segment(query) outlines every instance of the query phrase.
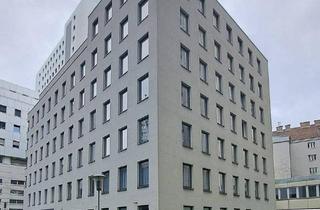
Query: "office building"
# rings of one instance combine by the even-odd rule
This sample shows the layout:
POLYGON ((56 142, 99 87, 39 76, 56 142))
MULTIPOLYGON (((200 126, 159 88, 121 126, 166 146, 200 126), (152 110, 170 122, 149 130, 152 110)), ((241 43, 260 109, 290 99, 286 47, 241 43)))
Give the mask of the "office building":
POLYGON ((216 0, 197 1, 179 0, 121 0, 102 0, 88 17, 88 38, 71 57, 40 95, 40 101, 29 113, 30 128, 28 150, 27 186, 25 198, 25 209, 67 209, 80 210, 97 209, 97 196, 92 175, 104 174, 101 204, 102 209, 171 210, 175 209, 266 210, 275 210, 273 161, 268 72, 267 60, 216 0))
POLYGON ((54 48, 40 69, 37 73, 36 78, 36 83, 35 88, 37 93, 40 94, 42 91, 50 82, 62 68, 66 62, 81 45, 85 41, 87 37, 88 31, 88 16, 92 11, 97 4, 98 4, 99 0, 81 0, 81 1, 70 17, 67 21, 64 28, 64 32, 63 36, 54 48))
POLYGON ((26 159, 27 131, 28 126, 27 123, 27 115, 37 100, 35 92, 26 88, 1 80, 0 81, 0 209, 22 209, 24 197, 24 188, 25 178, 24 174, 26 166, 26 159))

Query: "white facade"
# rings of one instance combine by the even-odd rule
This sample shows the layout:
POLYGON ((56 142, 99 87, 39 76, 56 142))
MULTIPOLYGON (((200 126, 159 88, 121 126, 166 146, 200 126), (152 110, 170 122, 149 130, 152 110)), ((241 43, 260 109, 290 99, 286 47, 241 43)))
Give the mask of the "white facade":
POLYGON ((50 82, 54 77, 61 69, 72 55, 81 45, 86 40, 88 32, 88 16, 92 11, 99 1, 100 0, 81 0, 81 1, 68 20, 65 25, 64 30, 64 34, 63 36, 49 56, 42 66, 38 72, 36 76, 36 91, 39 95, 43 90, 50 82))
POLYGON ((274 166, 276 182, 276 189, 277 209, 281 210, 284 209, 300 209, 320 209, 320 179, 319 172, 320 142, 320 137, 319 133, 320 125, 319 120, 315 120, 315 124, 310 124, 310 122, 303 122, 300 127, 292 128, 288 124, 284 130, 282 126, 277 127, 277 131, 274 131, 273 136, 274 166))
POLYGON ((27 146, 27 130, 28 126, 27 121, 27 114, 37 101, 36 95, 34 91, 30 90, 8 82, 0 80, 0 209, 22 209, 25 178, 24 171, 26 166, 25 153, 27 146))
POLYGON ((88 27, 88 38, 71 57, 68 62, 40 95, 40 102, 29 112, 30 128, 28 135, 29 142, 27 151, 28 165, 26 172, 27 184, 24 210, 38 209, 79 210, 97 209, 97 195, 90 176, 104 173, 103 192, 101 199, 101 209, 134 210, 211 210, 215 209, 224 210, 274 210, 275 206, 268 67, 267 60, 217 1, 138 0, 102 0, 89 16, 88 27))

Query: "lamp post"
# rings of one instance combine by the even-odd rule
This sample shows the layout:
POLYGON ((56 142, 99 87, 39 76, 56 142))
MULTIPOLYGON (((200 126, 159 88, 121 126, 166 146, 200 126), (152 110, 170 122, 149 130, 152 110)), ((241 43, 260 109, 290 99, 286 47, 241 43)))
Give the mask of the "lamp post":
POLYGON ((98 210, 100 210, 100 195, 102 188, 102 184, 104 176, 105 175, 100 174, 96 174, 98 175, 94 175, 90 177, 94 180, 95 184, 96 182, 96 187, 98 194, 98 210))

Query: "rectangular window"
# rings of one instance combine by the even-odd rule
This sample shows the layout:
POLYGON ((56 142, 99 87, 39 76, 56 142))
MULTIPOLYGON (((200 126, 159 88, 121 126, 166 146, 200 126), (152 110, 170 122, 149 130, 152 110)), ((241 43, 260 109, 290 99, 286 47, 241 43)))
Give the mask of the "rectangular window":
POLYGON ((70 77, 70 89, 73 89, 75 86, 76 81, 75 78, 75 72, 73 72, 70 77))
POLYGON ((218 145, 218 155, 219 159, 223 159, 223 160, 225 159, 224 144, 224 139, 219 138, 217 139, 218 145))
POLYGON ((192 147, 191 142, 191 127, 192 127, 191 125, 184 122, 182 122, 182 136, 183 146, 186 147, 190 148, 192 147))
POLYGON ((251 115, 252 117, 256 118, 256 111, 255 102, 251 100, 250 103, 250 107, 251 115))
POLYGON ((250 198, 250 183, 249 179, 245 179, 245 196, 246 198, 250 198))
POLYGON ((128 93, 127 89, 122 90, 119 94, 119 112, 120 114, 124 112, 128 109, 128 93))
POLYGON ((262 159, 263 165, 263 173, 266 174, 267 174, 267 162, 266 158, 263 157, 262 159))
POLYGON ((55 188, 53 187, 51 187, 51 203, 54 203, 55 195, 55 188))
POLYGON ((98 19, 96 19, 92 24, 92 33, 93 39, 98 33, 99 26, 98 23, 98 19))
POLYGON ((77 198, 82 198, 83 190, 83 180, 82 179, 78 179, 77 182, 77 198))
POLYGON ((206 48, 206 32, 200 25, 199 27, 199 42, 200 46, 203 46, 201 47, 206 48))
POLYGON ((62 175, 63 173, 63 169, 64 165, 63 161, 65 160, 62 158, 60 158, 59 163, 59 175, 62 175))
POLYGON ((188 164, 185 164, 184 162, 183 167, 183 188, 186 189, 192 189, 192 165, 188 164))
POLYGON ((233 55, 232 57, 229 53, 227 56, 228 64, 228 70, 233 73, 234 71, 233 62, 234 64, 233 59, 233 55))
POLYGON ((96 48, 92 53, 91 55, 92 67, 93 68, 97 65, 98 61, 98 52, 96 48))
POLYGON ((201 94, 200 97, 200 107, 201 115, 204 117, 208 118, 208 98, 205 96, 201 94))
POLYGON ((181 44, 180 49, 180 65, 184 68, 188 70, 189 70, 190 56, 190 50, 188 48, 181 44))
POLYGON ((69 116, 72 116, 74 113, 74 99, 71 99, 69 103, 69 116))
POLYGON ((0 122, 0 129, 6 129, 6 123, 1 121, 0 122))
POLYGON ((216 120, 217 124, 223 126, 224 122, 223 117, 223 107, 218 104, 216 106, 216 120))
POLYGON ((232 113, 230 113, 230 130, 235 133, 236 133, 236 126, 237 128, 236 123, 236 115, 232 113))
POLYGON ((149 161, 147 160, 143 161, 142 161, 138 163, 139 173, 138 178, 139 176, 138 183, 138 188, 142 188, 150 186, 149 185, 149 161))
POLYGON ((260 191, 259 186, 260 186, 259 182, 255 181, 255 197, 256 199, 260 199, 260 191))
POLYGON ((245 70, 243 66, 239 65, 239 73, 240 77, 239 77, 241 82, 244 83, 245 83, 245 70))
POLYGON ((66 83, 65 81, 62 85, 62 94, 61 98, 64 98, 66 94, 67 90, 66 89, 66 83))
POLYGON ((202 169, 203 177, 203 191, 208 192, 212 191, 211 190, 210 183, 210 169, 202 169))
POLYGON ((17 117, 21 117, 21 110, 15 109, 14 115, 17 117))
POLYGON ((104 79, 103 77, 104 83, 104 88, 106 88, 110 86, 111 84, 111 66, 107 67, 104 71, 104 79))
POLYGON ((257 57, 257 63, 258 73, 261 74, 262 73, 261 66, 261 62, 257 57))
POLYGON ((199 1, 199 5, 198 10, 200 13, 204 15, 205 13, 205 0, 197 0, 199 1))
POLYGON ((139 128, 138 133, 139 131, 138 136, 138 143, 141 144, 145 143, 149 141, 149 117, 147 116, 138 120, 138 130, 139 128))
POLYGON ((139 52, 139 55, 138 60, 141 61, 147 57, 148 57, 149 53, 149 37, 148 33, 144 35, 138 42, 139 50, 138 48, 139 52))
POLYGON ((260 121, 263 125, 264 123, 264 109, 260 107, 259 110, 259 115, 260 121))
POLYGON ((103 171, 104 178, 103 176, 102 189, 102 193, 105 194, 109 193, 110 183, 110 172, 108 171, 104 172, 103 171))
POLYGON ((128 35, 128 17, 127 17, 123 19, 120 24, 120 41, 124 40, 128 35))
MULTIPOLYGON (((19 134, 20 134, 21 130, 21 127, 18 125, 14 125, 13 128, 13 132, 19 134)), ((50 123, 49 124, 49 126, 47 126, 48 130, 47 134, 48 133, 50 132, 50 123)), ((49 122, 51 121, 49 119, 48 123, 49 122)))
POLYGON ((77 163, 78 168, 81 168, 83 165, 82 161, 83 157, 82 159, 83 155, 83 148, 82 148, 78 150, 78 160, 77 158, 78 165, 77 163))
POLYGON ((83 107, 85 104, 85 90, 83 89, 79 94, 79 109, 83 107))
POLYGON ((257 131, 256 127, 252 126, 251 131, 251 135, 253 143, 257 144, 257 131))
POLYGON ((68 170, 67 168, 68 172, 71 171, 72 171, 72 153, 68 155, 68 170))
POLYGON ((148 17, 149 11, 148 0, 144 0, 140 1, 138 6, 139 8, 139 23, 140 23, 145 19, 148 17))
POLYGON ((238 39, 238 51, 242 56, 243 54, 243 42, 241 38, 239 36, 238 39))
POLYGON ((252 65, 253 65, 253 59, 252 52, 249 48, 248 50, 249 64, 252 65))
POLYGON ((127 73, 129 69, 128 62, 129 61, 128 58, 128 53, 127 51, 121 55, 119 59, 120 65, 120 77, 127 73))
POLYGON ((229 83, 229 97, 230 101, 231 101, 235 103, 235 86, 231 83, 229 83))
POLYGON ((242 92, 240 92, 240 94, 241 108, 244 110, 246 110, 246 95, 242 92))
POLYGON ((111 155, 110 154, 111 149, 110 151, 111 142, 110 135, 106 135, 108 136, 103 137, 102 142, 102 157, 106 157, 111 155))
POLYGON ((78 123, 78 136, 79 138, 83 136, 84 132, 83 134, 84 128, 83 130, 84 122, 84 118, 83 118, 79 120, 78 123))
POLYGON ((248 154, 248 150, 244 149, 243 148, 244 160, 244 166, 245 168, 249 168, 249 163, 248 154))
POLYGON ((181 102, 182 106, 186 107, 187 108, 191 108, 191 87, 183 83, 181 85, 181 102))
POLYGON ((237 164, 238 164, 238 152, 237 145, 233 144, 231 144, 231 149, 232 151, 231 155, 232 159, 232 163, 237 164))
POLYGON ((242 121, 242 137, 246 139, 248 138, 248 137, 247 122, 243 120, 242 121))
POLYGON ((89 145, 89 163, 91 163, 95 161, 95 145, 96 147, 95 142, 94 142, 90 144, 89 145))
POLYGON ((72 182, 68 182, 67 185, 67 200, 71 200, 72 196, 72 182))
POLYGON ((95 79, 91 82, 90 86, 91 92, 91 99, 92 99, 97 96, 97 79, 95 79))
POLYGON ((56 90, 54 94, 54 104, 56 105, 58 102, 58 90, 56 90))
POLYGON ((188 33, 189 27, 189 16, 184 10, 180 9, 180 26, 181 30, 182 30, 187 33, 188 33))
POLYGON ((217 91, 222 94, 223 93, 222 86, 222 76, 218 73, 216 71, 215 76, 215 81, 216 85, 215 83, 216 91, 217 91))
POLYGON ((112 38, 110 33, 105 39, 104 43, 105 45, 105 56, 109 54, 111 52, 112 48, 112 38))
POLYGON ((228 25, 226 25, 227 37, 227 41, 232 44, 233 43, 233 39, 232 28, 228 25))
POLYGON ((73 142, 73 126, 70 126, 69 129, 69 137, 68 142, 69 144, 73 142))
POLYGON ((108 122, 110 120, 111 116, 111 103, 109 99, 108 101, 106 101, 103 105, 103 122, 108 122))
POLYGON ((201 131, 201 136, 202 148, 202 152, 206 154, 209 154, 210 153, 209 146, 209 133, 205 132, 206 131, 201 131))
POLYGON ((219 192, 222 194, 226 194, 226 182, 225 177, 226 179, 226 174, 221 172, 219 172, 219 192))
POLYGON ((267 202, 269 199, 268 193, 269 195, 268 190, 269 192, 268 188, 268 184, 264 184, 264 198, 267 202))
POLYGON ((214 9, 213 12, 213 26, 217 29, 219 30, 220 20, 220 16, 214 9))
POLYGON ((127 189, 127 166, 123 166, 125 167, 120 167, 118 170, 118 180, 119 178, 118 185, 118 191, 126 191, 127 189))
POLYGON ((128 134, 127 127, 122 127, 124 128, 119 129, 119 152, 126 150, 128 145, 127 146, 128 134))
POLYGON ((262 86, 259 82, 258 85, 258 92, 259 98, 263 99, 263 91, 262 86))
POLYGON ((94 130, 95 128, 96 130, 96 110, 93 110, 90 114, 90 131, 94 130))
POLYGON ((262 148, 266 149, 264 148, 266 148, 265 139, 265 135, 262 131, 260 134, 261 138, 261 140, 262 144, 261 142, 262 148))
POLYGON ((95 192, 95 182, 93 178, 94 177, 89 177, 88 182, 89 186, 88 187, 88 196, 90 197, 94 196, 95 192))
POLYGON ((138 98, 139 96, 138 101, 140 102, 148 98, 149 96, 149 79, 148 74, 147 74, 142 77, 138 79, 138 88, 139 92, 138 93, 138 98))
POLYGON ((206 83, 207 81, 207 65, 204 61, 200 60, 199 61, 199 70, 200 80, 206 83))
POLYGON ((112 1, 110 1, 110 3, 106 6, 105 10, 106 18, 106 22, 109 22, 111 20, 112 16, 112 1))
POLYGON ((214 55, 216 60, 220 62, 221 62, 221 46, 218 42, 214 41, 214 55))
POLYGON ((86 64, 84 61, 80 66, 80 79, 84 78, 86 74, 86 64))
POLYGON ((233 176, 233 195, 235 196, 239 196, 239 178, 237 176, 233 176))
POLYGON ((0 112, 2 113, 6 113, 7 111, 7 107, 3 105, 0 105, 0 112))

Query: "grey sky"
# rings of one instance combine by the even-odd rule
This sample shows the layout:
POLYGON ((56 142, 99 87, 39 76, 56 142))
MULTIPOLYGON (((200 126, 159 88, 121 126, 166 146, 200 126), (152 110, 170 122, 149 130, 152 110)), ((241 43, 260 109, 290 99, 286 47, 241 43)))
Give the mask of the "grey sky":
MULTIPOLYGON (((277 122, 288 123, 296 125, 301 121, 320 119, 320 114, 318 110, 320 106, 319 88, 320 80, 319 68, 320 30, 320 0, 220 0, 221 3, 269 60, 269 65, 273 126, 277 125, 277 122)), ((80 0, 1 0, 0 11, 0 78, 34 89, 35 75, 53 48, 62 36, 64 24, 80 0)))

